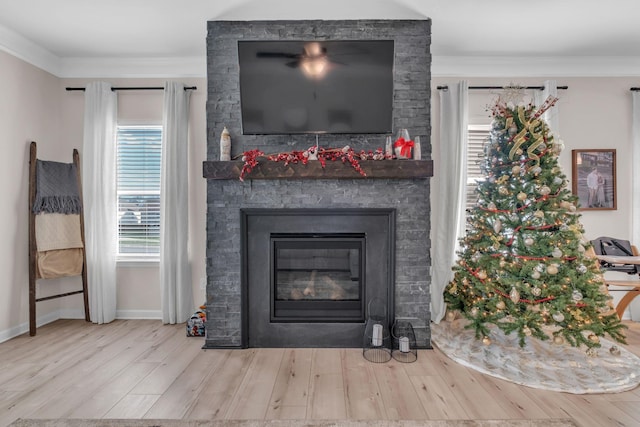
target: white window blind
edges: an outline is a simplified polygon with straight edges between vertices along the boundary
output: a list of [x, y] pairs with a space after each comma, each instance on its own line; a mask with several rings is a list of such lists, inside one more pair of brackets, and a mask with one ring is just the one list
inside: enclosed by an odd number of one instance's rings
[[161, 158], [162, 126], [118, 126], [117, 139], [117, 183], [118, 227], [118, 256], [125, 258], [146, 258], [157, 259], [160, 251], [160, 212]]
[[478, 194], [476, 192], [477, 182], [486, 179], [480, 164], [484, 161], [484, 146], [490, 135], [491, 125], [468, 125], [467, 169], [466, 205], [467, 210], [474, 207], [478, 198]]

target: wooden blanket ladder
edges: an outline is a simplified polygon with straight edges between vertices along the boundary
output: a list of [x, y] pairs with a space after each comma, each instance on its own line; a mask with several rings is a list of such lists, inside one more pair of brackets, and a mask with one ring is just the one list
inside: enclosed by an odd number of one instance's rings
[[[29, 175], [29, 332], [30, 336], [36, 336], [36, 303], [39, 302], [74, 295], [79, 294], [83, 294], [84, 298], [84, 306], [85, 320], [90, 322], [90, 317], [88, 295], [86, 253], [84, 249], [84, 243], [85, 239], [84, 230], [84, 215], [83, 208], [80, 214], [80, 234], [83, 246], [82, 251], [82, 289], [80, 290], [42, 297], [38, 297], [36, 284], [37, 280], [47, 280], [37, 278], [37, 262], [38, 250], [36, 242], [36, 214], [33, 213], [33, 207], [36, 197], [36, 173], [37, 149], [36, 142], [31, 142], [30, 146]], [[77, 149], [73, 149], [73, 162], [76, 168], [78, 186], [80, 197], [80, 203], [82, 207], [82, 191], [80, 171], [79, 155]]]

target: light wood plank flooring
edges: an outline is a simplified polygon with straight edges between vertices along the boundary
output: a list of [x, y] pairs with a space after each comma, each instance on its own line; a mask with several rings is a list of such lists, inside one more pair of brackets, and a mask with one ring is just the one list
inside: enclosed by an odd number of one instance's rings
[[[520, 419], [572, 418], [583, 427], [640, 426], [640, 388], [619, 394], [574, 395], [536, 390], [489, 377], [455, 363], [437, 350], [420, 350], [417, 363], [403, 364], [394, 360], [383, 364], [370, 363], [363, 358], [361, 349], [280, 349], [202, 350], [203, 338], [186, 338], [184, 325], [164, 326], [158, 321], [120, 320], [107, 325], [94, 325], [78, 320], [61, 320], [38, 329], [36, 338], [24, 335], [0, 344], [0, 426], [5, 426], [18, 418], [139, 418], [206, 419]], [[628, 349], [640, 355], [640, 324], [628, 322]]]

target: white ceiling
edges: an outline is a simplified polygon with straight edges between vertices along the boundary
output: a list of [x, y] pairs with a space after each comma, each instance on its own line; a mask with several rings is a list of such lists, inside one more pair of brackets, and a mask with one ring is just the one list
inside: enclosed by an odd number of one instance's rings
[[481, 75], [491, 67], [491, 75], [640, 75], [640, 2], [636, 0], [388, 0], [207, 0], [110, 0], [101, 2], [86, 0], [0, 0], [0, 48], [61, 77], [205, 76], [205, 65], [207, 20], [341, 19], [432, 19], [433, 75]]

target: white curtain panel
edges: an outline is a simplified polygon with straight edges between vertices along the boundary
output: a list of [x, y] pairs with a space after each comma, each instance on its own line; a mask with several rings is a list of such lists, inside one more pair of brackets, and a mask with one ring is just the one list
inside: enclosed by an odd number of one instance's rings
[[458, 239], [463, 236], [465, 225], [465, 207], [467, 174], [466, 165], [467, 161], [468, 95], [468, 81], [462, 81], [455, 85], [450, 85], [448, 89], [440, 91], [440, 157], [436, 161], [437, 181], [435, 206], [432, 206], [432, 272], [431, 295], [431, 320], [438, 324], [444, 316], [446, 311], [443, 295], [444, 289], [453, 277], [452, 267], [455, 261], [458, 248]]
[[637, 246], [640, 245], [640, 174], [633, 170], [634, 169], [640, 167], [640, 92], [636, 91], [632, 91], [632, 113], [633, 117], [632, 138], [632, 224], [632, 243]]
[[[549, 96], [558, 97], [557, 82], [554, 80], [546, 80], [544, 83], [544, 89], [540, 91], [535, 91], [534, 96], [534, 101], [535, 105], [540, 106]], [[542, 119], [545, 121], [551, 130], [556, 135], [556, 139], [560, 137], [559, 132], [560, 132], [559, 125], [559, 113], [558, 102], [555, 106], [549, 109], [542, 115]]]
[[116, 188], [115, 137], [117, 125], [117, 96], [108, 83], [100, 82], [88, 83], [85, 90], [84, 129], [83, 141], [82, 178], [85, 230], [85, 247], [87, 263], [87, 273], [91, 321], [98, 324], [107, 323], [115, 319], [116, 311], [116, 260], [117, 242], [116, 233], [117, 227]]
[[193, 312], [193, 304], [191, 274], [188, 250], [188, 131], [190, 90], [185, 90], [183, 84], [175, 82], [165, 82], [164, 95], [162, 157], [160, 252], [160, 274], [163, 323], [175, 324], [185, 322]]

